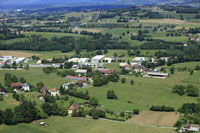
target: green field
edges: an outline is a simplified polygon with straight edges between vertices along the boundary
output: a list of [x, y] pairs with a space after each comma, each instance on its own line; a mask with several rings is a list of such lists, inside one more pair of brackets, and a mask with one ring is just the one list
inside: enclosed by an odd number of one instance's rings
[[[61, 117], [50, 117], [50, 118], [42, 120], [36, 121], [30, 124], [19, 124], [15, 126], [11, 126], [1, 125], [0, 128], [0, 132], [3, 133], [19, 133], [23, 132], [28, 133], [81, 133], [86, 133], [90, 132], [97, 133], [103, 133], [101, 132], [108, 133], [131, 133], [129, 132], [136, 133], [146, 133], [144, 132], [153, 133], [167, 133], [173, 131], [170, 129], [157, 128], [149, 127], [139, 126], [132, 124], [126, 123], [116, 122], [101, 120], [94, 120], [92, 119], [88, 120], [88, 118], [81, 118]], [[44, 121], [49, 125], [45, 126], [40, 126], [39, 123]]]

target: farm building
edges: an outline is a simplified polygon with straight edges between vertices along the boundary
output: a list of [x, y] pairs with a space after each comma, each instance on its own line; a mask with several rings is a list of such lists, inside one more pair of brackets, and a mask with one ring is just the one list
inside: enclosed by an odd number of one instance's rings
[[101, 74], [106, 75], [110, 74], [111, 73], [116, 72], [116, 71], [112, 69], [108, 69], [99, 68], [95, 69], [101, 73]]
[[105, 57], [105, 55], [98, 55], [94, 57], [91, 59], [91, 62], [99, 62], [97, 63], [103, 62], [103, 61]]
[[68, 115], [71, 116], [74, 110], [77, 111], [78, 111], [80, 107], [79, 106], [78, 104], [72, 104], [68, 110]]
[[88, 78], [86, 77], [81, 77], [77, 76], [67, 75], [66, 77], [67, 79], [76, 80], [83, 80], [88, 81]]
[[43, 60], [41, 57], [36, 63], [37, 64], [41, 64]]
[[18, 64], [19, 63], [23, 62], [25, 59], [24, 57], [21, 57], [15, 60], [13, 61]]
[[164, 78], [169, 77], [169, 74], [168, 73], [164, 73], [152, 72], [148, 72], [147, 75], [149, 77], [160, 78]]
[[145, 57], [136, 57], [132, 60], [138, 62], [147, 61], [147, 58]]
[[22, 83], [21, 82], [17, 82], [15, 83], [11, 83], [11, 88], [17, 89], [21, 89], [22, 87]]
[[181, 129], [185, 132], [188, 131], [195, 132], [199, 132], [199, 125], [195, 124], [185, 124], [183, 128]]

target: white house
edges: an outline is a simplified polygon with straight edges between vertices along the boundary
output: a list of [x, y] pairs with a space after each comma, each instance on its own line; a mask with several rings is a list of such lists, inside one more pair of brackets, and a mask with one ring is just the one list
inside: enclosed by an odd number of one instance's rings
[[89, 58], [81, 58], [77, 61], [80, 63], [85, 63], [89, 61]]
[[22, 84], [22, 89], [25, 91], [30, 91], [30, 88], [28, 84], [27, 83], [23, 83], [25, 84]]
[[52, 97], [53, 96], [59, 96], [60, 95], [59, 91], [55, 88], [51, 89], [49, 91]]
[[41, 64], [43, 60], [41, 57], [36, 63], [37, 64]]
[[105, 55], [97, 55], [91, 59], [91, 62], [99, 62], [97, 63], [103, 62], [103, 61], [105, 57]]
[[132, 60], [135, 61], [139, 62], [146, 61], [147, 61], [147, 58], [145, 57], [136, 57]]
[[71, 58], [73, 59], [69, 59], [68, 62], [72, 62], [77, 63], [79, 60], [79, 58]]
[[63, 88], [67, 90], [68, 88], [69, 90], [69, 85], [72, 84], [76, 84], [73, 82], [68, 82], [70, 83], [66, 83], [62, 85]]

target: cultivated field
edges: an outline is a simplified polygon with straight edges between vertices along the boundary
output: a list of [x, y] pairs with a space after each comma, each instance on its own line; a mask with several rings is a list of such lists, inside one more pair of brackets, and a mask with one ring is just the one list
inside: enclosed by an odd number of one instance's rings
[[[3, 133], [22, 133], [20, 132], [29, 133], [81, 133], [86, 133], [90, 132], [95, 133], [145, 133], [168, 133], [174, 130], [170, 129], [156, 128], [141, 126], [139, 126], [129, 123], [116, 122], [101, 120], [96, 120], [85, 118], [81, 118], [61, 117], [50, 117], [50, 118], [42, 120], [36, 121], [30, 124], [19, 124], [15, 126], [12, 126], [0, 125], [0, 132]], [[45, 122], [49, 125], [45, 126], [40, 126], [39, 123], [41, 122]]]
[[16, 51], [4, 50], [0, 50], [0, 55], [3, 56], [9, 56], [22, 57], [30, 57], [34, 55], [38, 55], [36, 54], [31, 53], [20, 51]]
[[147, 125], [160, 126], [168, 127], [172, 127], [176, 122], [179, 118], [179, 114], [174, 112], [163, 112], [147, 111], [143, 111], [138, 115], [134, 115], [134, 117], [133, 117], [126, 122], [131, 123]]
[[168, 24], [178, 24], [193, 25], [200, 25], [200, 23], [191, 22], [187, 22], [183, 20], [173, 19], [149, 19], [147, 20], [140, 20], [141, 23], [153, 23]]

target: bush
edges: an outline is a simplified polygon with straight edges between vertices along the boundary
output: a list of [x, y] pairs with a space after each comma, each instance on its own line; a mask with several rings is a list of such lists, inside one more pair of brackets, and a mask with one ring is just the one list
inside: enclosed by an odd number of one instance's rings
[[118, 99], [118, 97], [116, 96], [114, 91], [112, 90], [108, 90], [107, 93], [107, 98], [110, 99]]
[[172, 107], [167, 107], [163, 105], [161, 106], [153, 106], [149, 109], [152, 111], [159, 111], [172, 112], [176, 110]]
[[133, 114], [139, 114], [139, 110], [138, 109], [134, 109], [133, 112]]
[[122, 78], [121, 81], [121, 83], [126, 83], [126, 79], [124, 78]]
[[134, 85], [134, 80], [131, 80], [130, 83], [132, 85]]
[[124, 111], [123, 113], [122, 111], [120, 114], [121, 117], [124, 117], [125, 115]]

